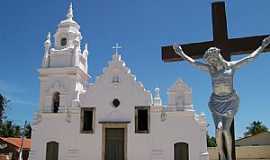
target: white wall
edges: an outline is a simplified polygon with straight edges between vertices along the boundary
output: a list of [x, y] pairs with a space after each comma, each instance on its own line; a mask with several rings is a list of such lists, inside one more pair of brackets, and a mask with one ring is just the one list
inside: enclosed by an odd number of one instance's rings
[[[143, 85], [135, 80], [135, 78], [118, 55], [114, 55], [112, 62], [111, 61], [108, 68], [104, 70], [104, 73], [97, 80], [96, 83], [89, 86], [84, 94], [80, 96], [80, 107], [70, 107], [69, 112], [54, 114], [54, 113], [40, 113], [41, 116], [34, 121], [37, 122], [33, 125], [33, 140], [32, 152], [30, 157], [32, 160], [45, 160], [46, 157], [46, 143], [50, 141], [59, 142], [59, 160], [102, 160], [102, 124], [99, 121], [131, 121], [127, 125], [127, 160], [174, 160], [174, 144], [180, 142], [187, 142], [189, 146], [189, 153], [190, 160], [207, 160], [209, 158], [206, 156], [202, 156], [203, 153], [207, 152], [207, 147], [206, 147], [206, 127], [204, 123], [202, 123], [201, 119], [197, 119], [194, 112], [192, 111], [167, 112], [167, 117], [165, 121], [161, 121], [161, 112], [155, 110], [155, 108], [152, 106], [152, 96], [151, 93], [145, 90], [145, 88], [142, 85]], [[135, 133], [135, 106], [151, 106], [151, 112], [150, 112], [150, 134], [140, 134]], [[96, 121], [95, 121], [93, 134], [80, 134], [80, 107], [95, 107]], [[118, 98], [120, 100], [120, 106], [116, 108], [111, 105], [114, 98]], [[121, 81], [118, 84], [112, 83], [112, 77], [118, 75]], [[48, 82], [54, 79], [49, 80]], [[72, 86], [72, 83], [69, 86]]]
[[[193, 113], [177, 112], [168, 112], [166, 121], [162, 122], [160, 118], [160, 112], [151, 112], [150, 134], [135, 134], [134, 112], [130, 114], [131, 123], [128, 124], [128, 144], [127, 148], [128, 156], [128, 160], [135, 160], [139, 159], [144, 160], [154, 159], [173, 160], [174, 158], [174, 144], [180, 142], [185, 142], [189, 144], [189, 154], [190, 160], [198, 160], [203, 158], [201, 156], [202, 152], [206, 147], [206, 138], [201, 138], [201, 134], [205, 134], [200, 131], [200, 127], [198, 123], [194, 118]], [[46, 148], [46, 142], [53, 141], [59, 142], [59, 159], [64, 159], [68, 160], [75, 159], [83, 160], [92, 159], [102, 159], [102, 124], [95, 122], [95, 130], [94, 134], [80, 134], [80, 114], [74, 111], [71, 114], [71, 122], [67, 122], [68, 113], [46, 113], [42, 114], [42, 121], [38, 125], [33, 127], [33, 142], [31, 159], [40, 160], [45, 160]]]

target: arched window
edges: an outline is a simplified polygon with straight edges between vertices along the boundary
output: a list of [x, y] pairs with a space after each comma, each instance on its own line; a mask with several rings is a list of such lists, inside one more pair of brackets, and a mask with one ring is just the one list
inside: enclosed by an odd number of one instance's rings
[[67, 42], [67, 38], [62, 38], [61, 41], [61, 46], [66, 46]]
[[120, 81], [120, 77], [118, 75], [114, 75], [116, 76], [113, 76], [112, 82], [115, 83], [119, 83]]
[[53, 96], [53, 104], [52, 102], [53, 107], [52, 110], [53, 108], [53, 113], [58, 113], [60, 104], [60, 93], [59, 92], [55, 92]]
[[174, 146], [174, 160], [189, 160], [189, 151], [188, 144], [186, 143], [175, 143]]
[[52, 142], [48, 142], [46, 146], [46, 160], [58, 160], [59, 148], [59, 144], [57, 142], [51, 141]]

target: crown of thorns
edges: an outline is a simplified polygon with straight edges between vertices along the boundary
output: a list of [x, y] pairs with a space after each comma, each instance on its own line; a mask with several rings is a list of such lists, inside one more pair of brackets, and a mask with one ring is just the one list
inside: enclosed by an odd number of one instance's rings
[[215, 47], [212, 47], [208, 49], [205, 53], [203, 57], [203, 59], [207, 60], [213, 58], [214, 57], [218, 57], [220, 54], [220, 49], [219, 49]]

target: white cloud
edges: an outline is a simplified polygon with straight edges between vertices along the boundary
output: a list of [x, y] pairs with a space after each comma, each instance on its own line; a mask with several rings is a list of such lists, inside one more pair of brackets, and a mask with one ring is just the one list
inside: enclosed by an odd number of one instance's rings
[[38, 103], [32, 102], [26, 99], [23, 99], [19, 97], [23, 97], [26, 93], [27, 91], [23, 88], [22, 87], [17, 85], [18, 84], [12, 84], [5, 82], [7, 81], [0, 80], [0, 93], [1, 93], [9, 99], [11, 100], [10, 104], [17, 104], [33, 106], [37, 106]]
[[12, 100], [12, 103], [19, 104], [27, 105], [32, 106], [37, 106], [38, 104], [39, 103], [35, 103], [30, 101], [23, 100], [16, 98], [14, 99], [16, 100]]
[[0, 92], [2, 92], [6, 94], [19, 93], [24, 93], [25, 91], [23, 88], [18, 86], [14, 84], [10, 84], [2, 80], [0, 80]]

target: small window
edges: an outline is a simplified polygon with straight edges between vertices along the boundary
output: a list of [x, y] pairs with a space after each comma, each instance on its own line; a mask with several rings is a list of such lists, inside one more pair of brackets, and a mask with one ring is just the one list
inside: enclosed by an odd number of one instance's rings
[[118, 75], [114, 75], [116, 76], [113, 76], [112, 83], [119, 83], [120, 81], [120, 77]]
[[81, 133], [93, 133], [94, 131], [94, 113], [95, 109], [93, 108], [82, 108], [81, 111]]
[[61, 41], [61, 46], [66, 46], [67, 42], [67, 38], [62, 38]]
[[135, 107], [135, 132], [138, 133], [149, 133], [150, 117], [150, 107]]
[[59, 92], [55, 92], [53, 96], [53, 104], [52, 104], [53, 106], [52, 111], [53, 109], [53, 113], [58, 113], [60, 104], [60, 93]]

